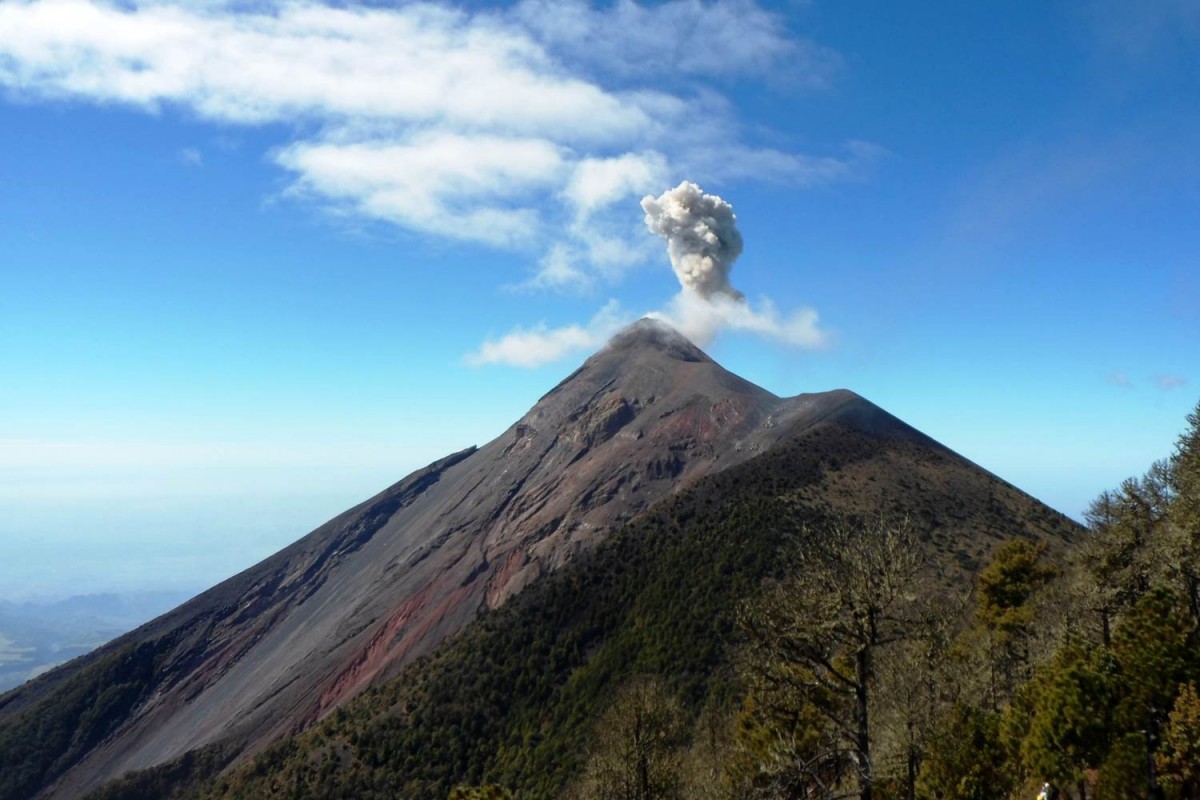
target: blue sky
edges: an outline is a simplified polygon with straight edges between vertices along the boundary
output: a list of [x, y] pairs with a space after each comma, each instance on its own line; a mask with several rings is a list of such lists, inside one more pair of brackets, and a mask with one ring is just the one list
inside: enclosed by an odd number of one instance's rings
[[0, 4], [0, 598], [111, 588], [204, 587], [282, 546], [329, 517], [442, 454], [495, 437], [621, 323], [652, 311], [688, 323], [663, 240], [646, 230], [639, 201], [689, 179], [732, 204], [746, 246], [729, 279], [746, 300], [710, 312], [696, 334], [719, 362], [780, 395], [849, 387], [1058, 509], [1077, 517], [1092, 497], [1168, 454], [1200, 387], [1200, 9], [1184, 0], [984, 4], [674, 2], [330, 5], [296, 2], [4, 0]]

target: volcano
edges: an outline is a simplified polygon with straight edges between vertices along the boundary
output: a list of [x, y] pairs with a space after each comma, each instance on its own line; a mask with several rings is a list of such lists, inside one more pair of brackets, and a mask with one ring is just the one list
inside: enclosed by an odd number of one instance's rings
[[[547, 575], [563, 570], [621, 526], [709, 478], [788, 447], [802, 452], [822, 470], [820, 503], [834, 510], [936, 503], [928, 525], [959, 567], [968, 571], [1001, 536], [1070, 537], [1071, 522], [852, 392], [839, 390], [781, 398], [726, 371], [675, 330], [646, 319], [626, 328], [491, 443], [446, 456], [336, 517], [292, 545], [139, 629], [0, 697], [0, 772], [8, 773], [0, 797], [75, 798], [127, 773], [167, 763], [214, 744], [243, 757], [320, 720], [369, 687], [384, 684], [463, 629], [481, 612], [498, 607]], [[847, 458], [849, 441], [875, 443], [868, 456]], [[33, 722], [62, 719], [66, 734]]]

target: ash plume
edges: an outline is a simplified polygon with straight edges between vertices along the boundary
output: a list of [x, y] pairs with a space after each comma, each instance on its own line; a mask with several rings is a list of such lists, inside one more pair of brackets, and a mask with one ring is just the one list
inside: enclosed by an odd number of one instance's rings
[[685, 181], [657, 197], [647, 196], [641, 201], [647, 227], [667, 240], [669, 257], [675, 273], [683, 288], [706, 300], [722, 295], [739, 300], [744, 296], [731, 285], [729, 278], [733, 263], [742, 252], [743, 241], [736, 224], [736, 217], [730, 204], [718, 196], [705, 193], [697, 184]]
[[697, 344], [705, 347], [723, 330], [742, 331], [797, 348], [816, 349], [828, 344], [828, 334], [820, 328], [816, 310], [806, 308], [784, 316], [767, 297], [753, 305], [731, 284], [730, 275], [734, 262], [742, 252], [743, 242], [731, 204], [718, 196], [706, 193], [695, 183], [685, 181], [657, 197], [647, 196], [640, 202], [650, 231], [667, 239], [669, 258], [682, 290], [660, 311], [652, 312], [649, 316], [667, 322]]
[[[831, 340], [829, 332], [822, 328], [816, 310], [806, 307], [787, 313], [781, 312], [770, 298], [761, 298], [752, 304], [730, 281], [731, 268], [744, 247], [731, 204], [718, 196], [705, 193], [697, 184], [686, 181], [656, 197], [647, 195], [641, 202], [648, 230], [667, 239], [669, 259], [681, 287], [679, 292], [658, 310], [646, 313], [647, 317], [664, 322], [701, 347], [707, 346], [723, 331], [741, 332], [797, 349], [816, 350], [827, 346]], [[499, 363], [531, 368], [602, 344], [632, 317], [613, 299], [586, 325], [575, 324], [552, 328], [542, 324], [529, 328], [516, 328], [500, 338], [486, 341], [477, 352], [467, 355], [467, 364], [478, 365]]]

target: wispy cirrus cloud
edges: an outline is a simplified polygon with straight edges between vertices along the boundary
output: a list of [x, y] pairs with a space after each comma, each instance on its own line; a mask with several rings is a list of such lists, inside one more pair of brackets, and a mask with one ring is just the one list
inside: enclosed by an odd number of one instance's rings
[[1138, 0], [1091, 0], [1085, 6], [1095, 35], [1100, 45], [1123, 56], [1126, 60], [1164, 62], [1189, 50], [1200, 36], [1200, 6], [1191, 0], [1155, 0], [1149, 3]]
[[186, 166], [193, 167], [201, 167], [204, 163], [204, 157], [202, 151], [195, 147], [184, 147], [179, 150], [177, 155], [180, 163]]
[[669, 2], [651, 6], [621, 0], [602, 10], [579, 0], [522, 0], [513, 13], [547, 48], [574, 64], [628, 79], [644, 78], [648, 73], [660, 78], [676, 75], [722, 78], [766, 73], [777, 68], [805, 85], [825, 87], [842, 66], [839, 54], [810, 40], [783, 36], [779, 17], [748, 0], [721, 2]]
[[1187, 385], [1187, 381], [1185, 377], [1175, 374], [1158, 374], [1153, 377], [1154, 385], [1159, 389], [1165, 391], [1181, 388]]
[[[1186, 377], [1172, 373], [1158, 373], [1149, 378], [1150, 385], [1161, 391], [1170, 391], [1184, 387], [1188, 384]], [[1115, 371], [1109, 374], [1107, 381], [1108, 385], [1123, 389], [1131, 389], [1135, 387], [1135, 382], [1126, 371]]]

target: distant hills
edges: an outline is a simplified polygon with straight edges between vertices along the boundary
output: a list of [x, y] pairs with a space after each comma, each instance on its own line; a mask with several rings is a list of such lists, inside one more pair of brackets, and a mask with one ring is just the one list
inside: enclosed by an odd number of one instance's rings
[[87, 653], [170, 609], [187, 599], [191, 594], [171, 591], [103, 593], [76, 596], [50, 601], [32, 601], [16, 602], [0, 600], [0, 692], [8, 690], [60, 664]]
[[[674, 330], [645, 319], [627, 329], [546, 395], [505, 433], [485, 446], [449, 455], [340, 515], [279, 553], [117, 640], [0, 697], [0, 798], [81, 797], [104, 786], [101, 797], [166, 797], [201, 791], [223, 797], [442, 797], [457, 783], [497, 780], [535, 797], [553, 797], [576, 767], [584, 734], [624, 676], [645, 672], [665, 675], [694, 710], [726, 693], [736, 610], [783, 563], [776, 557], [785, 538], [811, 534], [834, 517], [885, 513], [914, 520], [936, 580], [964, 586], [999, 542], [1015, 537], [1060, 544], [1078, 535], [1077, 525], [846, 389], [781, 399], [723, 369]], [[203, 784], [227, 767], [224, 784]]]

